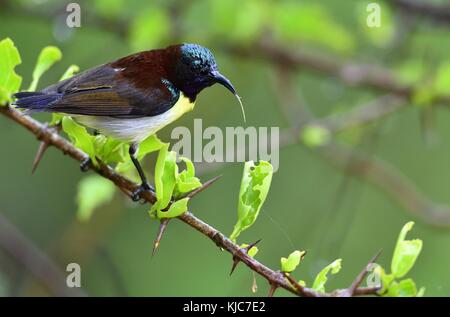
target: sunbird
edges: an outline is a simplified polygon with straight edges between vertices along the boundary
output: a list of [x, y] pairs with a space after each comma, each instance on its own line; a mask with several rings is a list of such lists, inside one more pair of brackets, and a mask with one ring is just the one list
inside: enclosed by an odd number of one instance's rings
[[62, 113], [69, 115], [81, 124], [95, 130], [104, 135], [129, 143], [129, 155], [143, 183], [132, 195], [133, 200], [139, 200], [143, 192], [152, 189], [137, 158], [139, 144], [148, 137], [179, 118], [185, 113], [193, 110], [197, 95], [204, 89], [217, 83], [229, 90], [239, 100], [245, 121], [245, 116], [240, 98], [230, 80], [220, 73], [214, 57], [210, 50], [197, 44], [178, 44], [162, 49], [157, 49], [136, 53], [90, 69], [36, 92], [19, 92], [14, 95], [16, 107], [30, 111]]

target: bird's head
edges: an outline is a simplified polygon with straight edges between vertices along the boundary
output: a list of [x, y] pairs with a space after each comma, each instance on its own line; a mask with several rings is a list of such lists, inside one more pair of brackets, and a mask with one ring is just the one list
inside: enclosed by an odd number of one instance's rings
[[179, 46], [178, 57], [175, 66], [175, 75], [178, 86], [184, 93], [191, 97], [194, 97], [205, 88], [217, 83], [218, 83], [224, 86], [234, 94], [236, 94], [234, 87], [228, 79], [219, 73], [216, 61], [212, 53], [206, 48], [196, 44], [183, 44]]
[[[195, 100], [196, 96], [204, 89], [217, 83], [223, 86], [231, 92], [239, 101], [242, 108], [242, 104], [236, 91], [230, 80], [229, 80], [218, 71], [218, 67], [214, 57], [210, 50], [197, 44], [183, 44], [179, 46], [178, 56], [174, 71], [177, 85], [184, 94], [193, 100]], [[243, 114], [244, 118], [245, 121], [245, 114]]]

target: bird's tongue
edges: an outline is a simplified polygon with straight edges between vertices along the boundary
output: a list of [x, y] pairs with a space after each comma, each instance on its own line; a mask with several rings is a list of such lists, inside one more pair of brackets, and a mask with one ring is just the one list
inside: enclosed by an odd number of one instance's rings
[[236, 97], [240, 105], [243, 117], [244, 122], [246, 122], [246, 117], [244, 108], [241, 100], [230, 80], [229, 80], [224, 76], [217, 71], [216, 70], [213, 74], [216, 83], [223, 85], [226, 88]]

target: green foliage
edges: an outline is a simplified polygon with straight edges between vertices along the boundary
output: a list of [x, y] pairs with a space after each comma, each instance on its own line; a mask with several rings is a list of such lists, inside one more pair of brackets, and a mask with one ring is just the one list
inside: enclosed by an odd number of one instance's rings
[[436, 95], [441, 96], [450, 96], [450, 61], [446, 61], [440, 65], [433, 84], [433, 88]]
[[[256, 254], [257, 254], [259, 250], [258, 247], [254, 246], [250, 248], [247, 252], [247, 253], [250, 257], [254, 258]], [[245, 248], [249, 247], [249, 244], [245, 244], [245, 243], [240, 246], [240, 248], [246, 249]]]
[[169, 144], [163, 143], [159, 151], [155, 169], [155, 188], [157, 201], [151, 208], [149, 212], [151, 216], [159, 219], [164, 218], [171, 218], [176, 217], [187, 211], [187, 204], [190, 198], [180, 198], [185, 194], [201, 186], [200, 182], [195, 176], [194, 166], [190, 160], [186, 158], [182, 158], [188, 168], [180, 173], [176, 161], [176, 153], [168, 150]]
[[90, 219], [92, 214], [95, 209], [101, 205], [110, 201], [113, 197], [115, 190], [115, 185], [110, 181], [98, 175], [90, 175], [83, 178], [78, 185], [78, 190], [77, 199], [78, 209], [77, 214], [78, 218], [82, 221], [86, 221]]
[[65, 133], [66, 133], [73, 144], [84, 152], [90, 157], [94, 164], [97, 164], [95, 153], [94, 140], [94, 136], [90, 135], [84, 127], [76, 123], [71, 117], [66, 116], [62, 118], [62, 127]]
[[293, 1], [286, 1], [279, 4], [273, 12], [274, 17], [273, 26], [275, 33], [283, 40], [290, 42], [294, 40], [315, 44], [343, 53], [348, 53], [352, 52], [355, 46], [354, 40], [351, 34], [341, 25], [335, 22], [331, 14], [321, 5], [305, 3], [299, 4]]
[[93, 2], [93, 3], [96, 10], [100, 15], [110, 18], [112, 18], [116, 17], [120, 15], [124, 8], [125, 2], [124, 0], [97, 0]]
[[136, 51], [145, 50], [151, 47], [157, 47], [164, 39], [168, 38], [170, 30], [170, 19], [168, 13], [164, 8], [157, 6], [153, 6], [138, 13], [130, 28], [130, 42], [132, 49]]
[[319, 272], [316, 277], [313, 284], [312, 288], [317, 291], [321, 292], [325, 292], [325, 285], [328, 280], [329, 273], [330, 274], [336, 274], [341, 270], [342, 266], [342, 261], [341, 259], [337, 259], [328, 265]]
[[407, 234], [412, 228], [415, 222], [408, 222], [402, 229], [399, 235], [398, 240], [393, 255], [391, 266], [391, 273], [388, 275], [382, 267], [377, 268], [376, 274], [379, 274], [382, 284], [382, 289], [379, 293], [384, 296], [393, 296], [397, 297], [406, 296], [422, 296], [424, 292], [423, 288], [418, 292], [415, 284], [413, 280], [409, 278], [408, 279], [398, 280], [406, 275], [410, 271], [422, 249], [422, 241], [418, 239], [410, 240], [405, 240]]
[[[140, 144], [137, 154], [137, 158], [140, 162], [146, 155], [159, 150], [163, 146], [163, 142], [161, 142], [159, 138], [155, 135], [151, 135]], [[133, 178], [131, 173], [135, 171], [134, 166], [131, 159], [127, 158], [124, 162], [120, 162], [116, 167], [116, 171], [120, 173], [124, 173]], [[139, 177], [135, 176], [135, 180], [139, 180]]]
[[282, 257], [281, 260], [281, 271], [284, 272], [289, 273], [295, 270], [296, 268], [300, 263], [306, 253], [306, 251], [301, 251], [297, 250], [293, 252], [286, 258]]
[[367, 5], [373, 1], [361, 1], [357, 6], [357, 10], [354, 11], [360, 24], [359, 30], [363, 31], [363, 35], [367, 38], [370, 43], [378, 47], [384, 47], [388, 45], [394, 36], [395, 28], [391, 10], [389, 6], [382, 2], [376, 2], [376, 4], [380, 6], [380, 27], [369, 27], [367, 24], [367, 19], [369, 15], [374, 11], [368, 12], [367, 9]]
[[202, 185], [199, 179], [195, 175], [195, 169], [193, 163], [188, 159], [184, 157], [179, 158], [185, 163], [186, 169], [181, 172], [178, 176], [178, 178], [174, 192], [174, 196], [177, 197], [183, 194], [191, 191], [201, 186]]
[[330, 132], [326, 129], [320, 126], [316, 125], [309, 125], [304, 128], [301, 134], [301, 139], [304, 144], [309, 147], [317, 147], [326, 144], [330, 139]]
[[242, 231], [250, 227], [256, 220], [260, 210], [267, 196], [270, 187], [273, 171], [273, 167], [269, 162], [261, 161], [257, 164], [251, 161], [245, 163], [243, 175], [239, 194], [238, 209], [238, 220], [230, 237], [231, 241], [236, 241], [237, 238]]
[[75, 65], [70, 65], [68, 69], [66, 71], [62, 76], [60, 79], [60, 81], [62, 81], [72, 77], [74, 74], [78, 73], [80, 69], [79, 66]]
[[127, 153], [128, 151], [128, 145], [120, 141], [100, 135], [94, 136], [88, 133], [85, 127], [82, 126], [77, 123], [70, 117], [64, 116], [62, 119], [62, 127], [64, 132], [66, 133], [73, 144], [87, 154], [91, 159], [94, 165], [98, 165], [98, 158], [105, 164], [124, 162], [128, 157]]
[[421, 251], [422, 247], [422, 240], [418, 239], [410, 240], [405, 240], [406, 235], [412, 228], [415, 222], [408, 222], [402, 229], [399, 236], [393, 256], [391, 265], [391, 269], [392, 273], [396, 278], [400, 278], [406, 275], [410, 270], [413, 266], [417, 258]]
[[37, 87], [40, 78], [48, 69], [62, 58], [62, 54], [58, 47], [52, 46], [46, 46], [41, 52], [39, 56], [35, 67], [33, 73], [32, 77], [32, 81], [27, 91], [35, 91]]
[[19, 90], [22, 80], [21, 76], [17, 75], [15, 71], [15, 67], [21, 63], [20, 55], [18, 49], [14, 45], [13, 41], [9, 37], [0, 41], [0, 105], [4, 104], [11, 101], [11, 95], [15, 93]]

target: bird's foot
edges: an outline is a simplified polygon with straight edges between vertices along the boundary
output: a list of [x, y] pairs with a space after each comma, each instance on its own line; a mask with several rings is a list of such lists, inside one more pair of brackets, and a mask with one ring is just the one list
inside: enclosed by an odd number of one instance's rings
[[131, 194], [131, 199], [136, 202], [140, 200], [142, 198], [141, 195], [145, 192], [147, 191], [154, 192], [154, 191], [153, 187], [148, 184], [147, 182], [143, 182], [140, 187]]
[[91, 160], [89, 157], [85, 159], [80, 163], [80, 169], [83, 173], [84, 172], [88, 171], [91, 165]]

